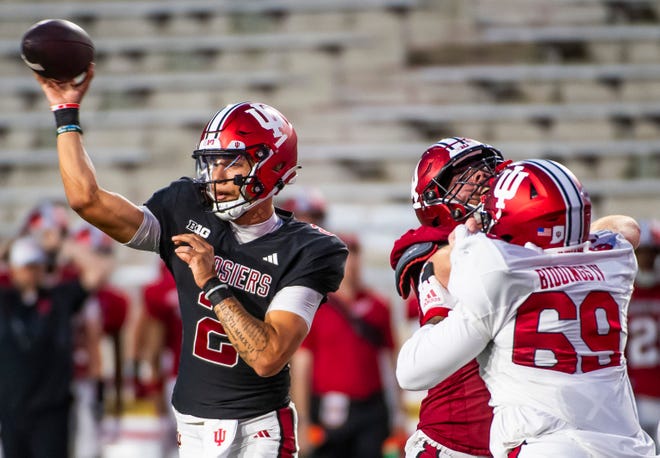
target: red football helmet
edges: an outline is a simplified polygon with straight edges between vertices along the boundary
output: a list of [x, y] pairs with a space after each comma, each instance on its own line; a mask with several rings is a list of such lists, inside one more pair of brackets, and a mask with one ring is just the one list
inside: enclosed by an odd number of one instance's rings
[[480, 207], [480, 197], [489, 181], [495, 175], [495, 167], [503, 161], [502, 152], [491, 146], [469, 138], [457, 137], [443, 139], [429, 147], [423, 154], [414, 171], [411, 189], [413, 207], [421, 224], [427, 226], [441, 226], [448, 225], [452, 227], [464, 220]]
[[[254, 205], [276, 194], [296, 176], [297, 164], [297, 136], [291, 123], [277, 110], [263, 103], [243, 102], [237, 104], [229, 105], [215, 114], [208, 123], [202, 133], [197, 148], [193, 153], [196, 163], [197, 181], [205, 187], [206, 193], [211, 199], [213, 210], [220, 218], [233, 221]], [[232, 181], [240, 187], [241, 198], [230, 202], [216, 202], [213, 188], [217, 182], [212, 179], [216, 160], [221, 156], [230, 157], [240, 155], [246, 157], [251, 165], [251, 170], [248, 176], [236, 176]]]
[[516, 162], [506, 166], [496, 178], [484, 197], [484, 211], [489, 222], [485, 227], [487, 232], [513, 244], [525, 245], [528, 241], [544, 249], [578, 245], [588, 240], [591, 218], [591, 204], [589, 196], [572, 172], [557, 162], [539, 159]]

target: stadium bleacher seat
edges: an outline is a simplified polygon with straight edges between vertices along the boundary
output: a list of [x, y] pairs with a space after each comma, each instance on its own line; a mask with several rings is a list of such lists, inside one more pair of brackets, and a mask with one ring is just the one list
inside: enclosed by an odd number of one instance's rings
[[300, 140], [300, 184], [318, 186], [328, 197], [334, 231], [364, 229], [370, 276], [389, 281], [389, 268], [381, 264], [389, 242], [417, 220], [409, 207], [409, 179], [420, 152], [443, 136], [464, 135], [495, 144], [511, 158], [546, 157], [564, 162], [586, 180], [594, 199], [594, 212], [655, 210], [658, 190], [652, 178], [660, 169], [660, 40], [658, 0], [563, 0], [558, 2], [430, 0], [155, 0], [29, 1], [8, 0], [0, 4], [0, 163], [12, 191], [4, 194], [0, 237], [10, 233], [12, 221], [37, 193], [20, 194], [31, 180], [42, 181], [41, 191], [57, 190], [52, 119], [36, 84], [19, 57], [18, 40], [25, 29], [41, 18], [60, 17], [77, 21], [89, 31], [97, 46], [97, 74], [85, 101], [82, 119], [87, 149], [109, 184], [123, 184], [128, 171], [142, 179], [130, 183], [131, 197], [145, 198], [167, 178], [192, 173], [191, 149], [210, 113], [232, 101], [257, 99], [278, 106], [295, 124]]

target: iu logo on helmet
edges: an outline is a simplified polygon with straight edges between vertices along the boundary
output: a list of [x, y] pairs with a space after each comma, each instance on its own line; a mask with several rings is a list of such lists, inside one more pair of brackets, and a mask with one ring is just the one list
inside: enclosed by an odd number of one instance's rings
[[275, 143], [278, 148], [289, 137], [281, 130], [285, 125], [282, 118], [270, 112], [261, 104], [251, 104], [251, 108], [245, 111], [249, 113], [258, 121], [262, 128], [273, 131], [273, 137], [278, 140]]
[[501, 215], [501, 211], [505, 208], [505, 201], [514, 198], [520, 185], [524, 179], [528, 176], [528, 172], [523, 172], [523, 166], [517, 166], [512, 170], [505, 170], [504, 172], [506, 175], [497, 180], [493, 193], [497, 200], [496, 207], [498, 211], [496, 216], [498, 219]]

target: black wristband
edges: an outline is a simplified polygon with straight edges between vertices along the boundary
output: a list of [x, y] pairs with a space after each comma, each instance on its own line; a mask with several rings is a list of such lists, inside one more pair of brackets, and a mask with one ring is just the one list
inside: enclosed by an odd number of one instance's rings
[[211, 302], [212, 306], [216, 305], [220, 303], [226, 299], [233, 296], [227, 285], [221, 282], [218, 278], [214, 276], [205, 283], [203, 287], [204, 294], [207, 300]]
[[55, 118], [57, 128], [64, 126], [73, 125], [80, 125], [79, 118], [79, 108], [63, 108], [53, 111]]

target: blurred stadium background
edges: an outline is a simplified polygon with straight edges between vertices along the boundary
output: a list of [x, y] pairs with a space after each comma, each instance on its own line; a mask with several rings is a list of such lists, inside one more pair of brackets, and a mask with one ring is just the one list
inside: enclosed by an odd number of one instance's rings
[[[539, 157], [555, 159], [569, 166], [584, 183], [592, 196], [595, 216], [622, 212], [641, 219], [660, 217], [660, 0], [236, 0], [44, 1], [0, 0], [0, 239], [12, 237], [29, 208], [44, 199], [63, 197], [56, 159], [54, 122], [38, 86], [20, 58], [20, 37], [29, 26], [44, 18], [63, 18], [76, 22], [88, 31], [97, 46], [97, 76], [83, 106], [82, 121], [86, 143], [103, 185], [139, 203], [173, 179], [194, 173], [190, 154], [206, 121], [221, 106], [243, 100], [261, 101], [277, 107], [293, 122], [300, 140], [299, 156], [302, 167], [297, 184], [281, 193], [284, 198], [298, 188], [317, 187], [328, 201], [328, 230], [359, 233], [365, 253], [367, 281], [399, 305], [387, 256], [394, 240], [417, 222], [409, 204], [410, 176], [420, 154], [431, 142], [446, 136], [468, 136], [493, 144], [513, 159]], [[155, 256], [121, 248], [115, 281], [134, 291], [154, 272]]]
[[[97, 45], [97, 76], [87, 97], [82, 116], [86, 142], [104, 186], [140, 203], [168, 181], [194, 172], [191, 151], [206, 120], [223, 105], [242, 100], [260, 100], [279, 108], [294, 123], [299, 135], [301, 172], [297, 185], [318, 187], [329, 201], [329, 228], [338, 232], [359, 231], [367, 254], [368, 280], [393, 296], [392, 275], [386, 260], [393, 240], [416, 222], [409, 205], [409, 180], [418, 155], [434, 140], [453, 135], [473, 137], [496, 145], [511, 158], [547, 157], [566, 163], [583, 181], [592, 195], [596, 215], [622, 211], [638, 218], [659, 217], [660, 173], [660, 2], [651, 0], [503, 0], [235, 0], [35, 2], [3, 0], [0, 4], [0, 184], [0, 236], [11, 236], [27, 209], [42, 198], [63, 196], [56, 164], [53, 121], [40, 90], [20, 58], [19, 39], [28, 27], [43, 18], [65, 18], [82, 25]], [[121, 249], [125, 269], [145, 263], [144, 255]]]

